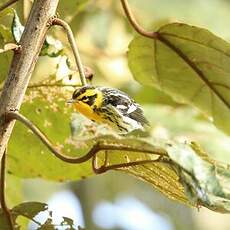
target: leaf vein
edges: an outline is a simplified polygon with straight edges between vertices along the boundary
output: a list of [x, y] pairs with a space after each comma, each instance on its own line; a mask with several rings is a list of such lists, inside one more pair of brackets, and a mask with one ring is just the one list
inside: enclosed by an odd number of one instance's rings
[[175, 34], [172, 34], [163, 32], [159, 34], [162, 35], [163, 35], [167, 37], [168, 36], [169, 38], [169, 36], [177, 38], [182, 40], [186, 40], [186, 41], [195, 43], [210, 49], [212, 49], [219, 52], [223, 54], [229, 58], [230, 58], [230, 54], [227, 53], [222, 50], [216, 48], [212, 46], [209, 46], [203, 43], [199, 42], [195, 40], [190, 39], [185, 37], [179, 36]]
[[202, 71], [202, 70], [198, 68], [192, 60], [177, 47], [170, 42], [170, 41], [165, 38], [159, 33], [157, 39], [161, 42], [166, 46], [176, 53], [181, 59], [185, 61], [185, 62], [197, 75], [206, 85], [225, 105], [228, 109], [230, 109], [230, 105], [226, 99], [225, 101], [225, 99], [212, 84], [205, 75]]

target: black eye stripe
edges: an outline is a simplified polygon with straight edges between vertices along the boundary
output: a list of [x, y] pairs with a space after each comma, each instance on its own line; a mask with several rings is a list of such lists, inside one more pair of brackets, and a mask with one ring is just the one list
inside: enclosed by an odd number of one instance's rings
[[96, 97], [97, 99], [97, 94], [90, 96], [86, 96], [86, 98], [85, 95], [82, 99], [84, 100], [83, 98], [85, 97], [85, 98], [86, 99], [88, 100], [84, 102], [91, 106], [92, 104], [93, 106], [93, 102], [94, 104]]
[[95, 95], [88, 96], [84, 96], [79, 100], [86, 100], [86, 99], [90, 100], [92, 98], [97, 98], [97, 94], [93, 94]]

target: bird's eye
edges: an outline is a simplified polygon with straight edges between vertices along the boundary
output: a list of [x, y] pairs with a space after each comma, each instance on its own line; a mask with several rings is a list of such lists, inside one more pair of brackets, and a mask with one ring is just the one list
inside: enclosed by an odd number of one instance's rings
[[86, 101], [88, 99], [87, 96], [83, 96], [81, 99], [82, 101]]

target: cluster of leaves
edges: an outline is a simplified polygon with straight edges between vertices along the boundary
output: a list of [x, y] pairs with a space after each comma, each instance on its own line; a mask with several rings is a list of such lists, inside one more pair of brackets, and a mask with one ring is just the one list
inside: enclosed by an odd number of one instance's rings
[[[40, 230], [45, 229], [55, 229], [59, 228], [73, 230], [75, 229], [74, 226], [73, 220], [67, 217], [63, 217], [63, 221], [59, 224], [53, 224], [52, 221], [52, 211], [49, 211], [48, 208], [47, 204], [36, 202], [26, 202], [28, 203], [23, 203], [14, 207], [11, 211], [12, 218], [14, 225], [14, 229], [20, 229], [22, 223], [27, 225], [29, 220], [31, 220], [37, 227], [36, 229]], [[7, 222], [5, 220], [4, 215], [1, 211], [0, 214], [0, 225], [1, 229], [11, 229]], [[39, 213], [46, 214], [46, 216], [45, 220], [41, 223], [35, 219], [35, 218]], [[79, 230], [81, 229], [79, 226]]]
[[[58, 41], [47, 39], [38, 62], [53, 63], [54, 69], [47, 74], [47, 68], [38, 63], [20, 112], [37, 125], [53, 142], [64, 154], [72, 156], [80, 156], [86, 154], [96, 142], [101, 141], [106, 144], [114, 144], [127, 147], [152, 151], [160, 147], [166, 154], [159, 160], [157, 155], [137, 152], [107, 150], [107, 165], [123, 164], [143, 160], [152, 160], [152, 163], [117, 169], [134, 176], [149, 183], [170, 198], [194, 206], [201, 205], [219, 212], [230, 212], [230, 196], [228, 188], [230, 177], [228, 166], [211, 160], [205, 152], [195, 143], [185, 142], [185, 136], [187, 140], [195, 139], [209, 150], [216, 151], [222, 151], [228, 153], [229, 149], [214, 143], [217, 138], [229, 143], [230, 125], [230, 93], [229, 70], [230, 45], [225, 41], [204, 29], [179, 23], [172, 23], [162, 27], [157, 31], [159, 39], [152, 39], [136, 36], [129, 45], [128, 62], [131, 71], [134, 77], [140, 84], [151, 86], [165, 92], [178, 102], [195, 106], [219, 128], [224, 131], [226, 135], [216, 129], [196, 112], [190, 108], [178, 108], [176, 112], [168, 106], [150, 106], [144, 108], [151, 125], [149, 132], [144, 137], [134, 136], [121, 137], [102, 126], [96, 126], [73, 112], [72, 108], [66, 106], [65, 101], [70, 97], [72, 89], [68, 86], [60, 87], [60, 83], [65, 82], [71, 71], [66, 63], [67, 58], [61, 46], [57, 45]], [[49, 151], [30, 131], [18, 122], [15, 127], [9, 144], [7, 164], [7, 170], [8, 174], [23, 178], [41, 178], [56, 181], [79, 180], [94, 174], [90, 161], [77, 165], [68, 164], [56, 158]], [[8, 43], [12, 43], [13, 38], [9, 28], [0, 24], [0, 43], [2, 50], [0, 54], [0, 65], [5, 67], [0, 69], [0, 81], [3, 82], [7, 73], [12, 54], [8, 52]], [[36, 214], [48, 208], [43, 204], [34, 203], [30, 204], [22, 204], [13, 208], [11, 212], [32, 219]], [[12, 10], [1, 13], [14, 15], [13, 31], [14, 37], [21, 33], [21, 26]], [[97, 156], [98, 165], [103, 164], [105, 153], [101, 151]], [[71, 11], [75, 1], [70, 1], [69, 6]], [[83, 1], [79, 6], [79, 11], [87, 1]], [[71, 228], [72, 221], [64, 219]], [[45, 224], [52, 224], [49, 216]]]

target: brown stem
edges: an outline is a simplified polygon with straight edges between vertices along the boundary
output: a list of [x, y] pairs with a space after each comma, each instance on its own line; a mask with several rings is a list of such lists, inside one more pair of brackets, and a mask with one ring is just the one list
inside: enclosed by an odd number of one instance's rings
[[60, 84], [56, 83], [50, 84], [43, 83], [43, 84], [41, 83], [39, 84], [32, 84], [28, 86], [28, 89], [36, 88], [45, 87], [79, 87], [82, 85], [76, 84]]
[[[31, 89], [45, 87], [81, 87], [81, 85], [77, 84], [61, 84], [55, 83], [51, 84], [42, 83], [38, 84], [34, 84], [28, 85], [27, 89]], [[2, 90], [2, 88], [0, 88], [0, 93]]]
[[22, 5], [23, 16], [23, 22], [27, 22], [26, 21], [29, 15], [30, 9], [31, 11], [32, 1], [28, 0], [23, 0], [23, 4], [22, 2], [23, 6]]
[[102, 165], [101, 167], [97, 167], [96, 162], [96, 158], [94, 157], [92, 162], [92, 166], [93, 170], [96, 174], [101, 174], [107, 172], [107, 171], [112, 170], [124, 168], [128, 167], [141, 165], [146, 164], [160, 162], [157, 158], [157, 160], [146, 160], [130, 162], [116, 164], [110, 165]]
[[6, 153], [7, 151], [5, 150], [2, 157], [1, 166], [1, 171], [0, 190], [0, 202], [3, 213], [5, 216], [7, 220], [9, 227], [13, 230], [14, 228], [14, 226], [12, 218], [9, 210], [6, 203], [5, 192], [5, 175], [6, 169], [5, 171], [6, 161]]
[[18, 113], [12, 112], [8, 112], [6, 115], [7, 119], [13, 120], [17, 120], [24, 124], [25, 125], [42, 141], [44, 145], [46, 145], [49, 150], [58, 158], [66, 162], [71, 163], [80, 163], [84, 162], [88, 160], [98, 151], [99, 147], [98, 145], [95, 145], [87, 154], [83, 156], [78, 158], [70, 157], [64, 155], [55, 147], [53, 145], [45, 135], [29, 120], [20, 114]]
[[[46, 34], [48, 29], [47, 24], [51, 16], [55, 15], [56, 10], [59, 0], [36, 0], [33, 5], [22, 36], [20, 42], [21, 47], [20, 51], [14, 53], [13, 59], [10, 68], [9, 73], [4, 85], [0, 99], [0, 117], [4, 116], [5, 113], [11, 109], [18, 110], [20, 107], [31, 76], [33, 70], [44, 41]], [[0, 160], [2, 156], [7, 144], [11, 134], [14, 125], [14, 121], [7, 121], [1, 120], [0, 131]]]
[[77, 158], [75, 157], [70, 157], [62, 153], [55, 147], [53, 145], [45, 135], [29, 120], [19, 113], [13, 112], [9, 112], [5, 115], [5, 119], [16, 120], [20, 121], [22, 123], [30, 129], [47, 147], [55, 156], [65, 162], [74, 164], [81, 163], [85, 162], [91, 158], [98, 152], [104, 150], [116, 150], [125, 151], [138, 152], [163, 156], [167, 154], [166, 153], [165, 151], [159, 148], [152, 150], [139, 149], [131, 146], [126, 146], [111, 144], [104, 144], [99, 142], [94, 145], [88, 153], [83, 156]]
[[17, 2], [19, 0], [10, 0], [1, 6], [0, 7], [0, 13], [2, 11], [11, 5]]
[[105, 152], [105, 160], [102, 166], [98, 167], [97, 166], [97, 158], [96, 154], [93, 156], [92, 161], [92, 167], [95, 174], [101, 174], [106, 172], [110, 170], [114, 170], [124, 168], [141, 165], [152, 163], [171, 163], [171, 161], [170, 160], [165, 158], [166, 155], [162, 154], [163, 155], [157, 154], [154, 155], [158, 155], [160, 156], [156, 159], [152, 160], [151, 159], [145, 160], [140, 160], [131, 162], [127, 162], [110, 165], [107, 165], [108, 161], [108, 152]]
[[69, 25], [64, 20], [57, 18], [53, 17], [52, 19], [51, 17], [51, 23], [54, 25], [58, 25], [63, 27], [67, 34], [68, 39], [72, 49], [79, 72], [82, 85], [86, 85], [87, 83], [84, 70], [80, 56], [77, 45], [75, 41], [75, 39], [72, 31]]
[[136, 31], [138, 33], [146, 37], [154, 39], [156, 38], [158, 34], [155, 32], [150, 31], [146, 31], [143, 27], [138, 24], [130, 9], [129, 5], [127, 0], [121, 0], [121, 3], [124, 10], [125, 14], [128, 19], [130, 23]]

